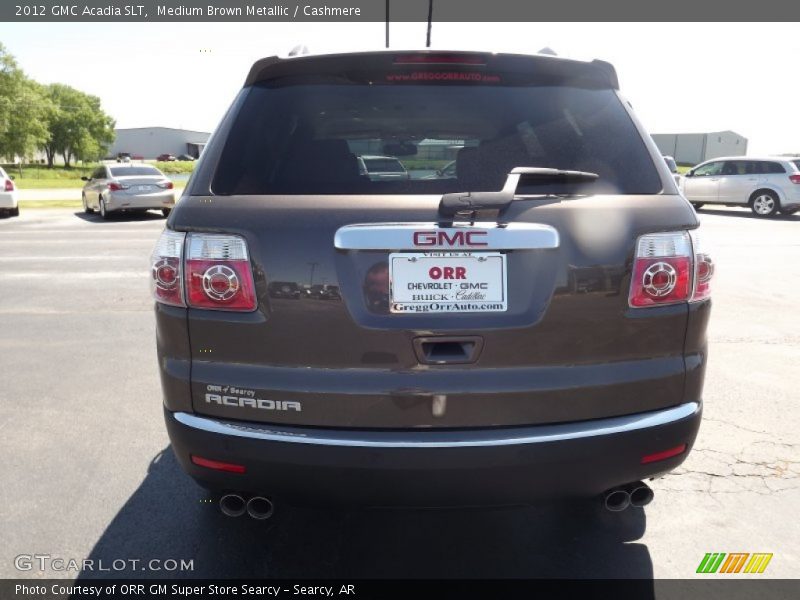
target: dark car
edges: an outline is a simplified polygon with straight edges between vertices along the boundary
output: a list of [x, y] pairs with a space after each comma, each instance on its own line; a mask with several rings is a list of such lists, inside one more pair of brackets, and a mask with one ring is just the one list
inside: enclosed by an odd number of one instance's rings
[[338, 286], [323, 284], [317, 284], [311, 286], [308, 291], [308, 295], [310, 298], [326, 300], [333, 299], [341, 299]]
[[300, 286], [296, 282], [278, 281], [269, 282], [268, 289], [268, 295], [273, 298], [282, 299], [299, 299], [301, 296]]
[[674, 158], [668, 155], [664, 155], [663, 157], [666, 164], [673, 176], [673, 178], [678, 186], [680, 186], [681, 180], [681, 176], [679, 172], [677, 164]]
[[[602, 496], [611, 511], [648, 504], [653, 491], [643, 482], [680, 466], [693, 446], [701, 418], [712, 263], [699, 244], [697, 215], [678, 189], [660, 153], [620, 95], [612, 65], [543, 56], [422, 51], [413, 53], [380, 52], [264, 59], [254, 64], [242, 89], [206, 149], [151, 258], [159, 360], [168, 433], [181, 468], [201, 484], [220, 493], [223, 513], [267, 518], [275, 502], [385, 506], [513, 505], [550, 497]], [[459, 145], [454, 178], [373, 180], [360, 174], [358, 156], [400, 140], [425, 140], [430, 152]], [[309, 282], [318, 276], [336, 286], [338, 296], [325, 302], [278, 302], [286, 281]]]
[[161, 155], [157, 156], [156, 160], [160, 162], [173, 162], [177, 160], [177, 159], [174, 155], [168, 154], [159, 154]]

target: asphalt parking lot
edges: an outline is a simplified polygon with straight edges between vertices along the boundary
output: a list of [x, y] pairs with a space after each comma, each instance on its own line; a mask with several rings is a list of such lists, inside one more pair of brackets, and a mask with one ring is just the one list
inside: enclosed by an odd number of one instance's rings
[[[334, 511], [279, 508], [275, 519], [264, 523], [223, 517], [205, 493], [181, 472], [171, 453], [162, 420], [160, 387], [156, 365], [153, 313], [147, 285], [147, 258], [165, 221], [157, 214], [106, 221], [65, 209], [23, 210], [21, 218], [0, 220], [0, 452], [3, 458], [0, 497], [0, 577], [180, 576], [185, 577], [595, 577], [690, 578], [706, 552], [774, 552], [765, 577], [798, 577], [800, 560], [800, 330], [800, 215], [772, 220], [757, 220], [744, 210], [701, 210], [705, 240], [717, 263], [704, 420], [696, 448], [682, 469], [652, 484], [657, 496], [649, 507], [611, 515], [593, 505], [564, 504], [517, 509], [438, 511]], [[123, 571], [17, 571], [15, 556], [35, 553], [76, 560], [128, 561]], [[142, 564], [153, 559], [193, 559], [192, 572], [143, 571]]]

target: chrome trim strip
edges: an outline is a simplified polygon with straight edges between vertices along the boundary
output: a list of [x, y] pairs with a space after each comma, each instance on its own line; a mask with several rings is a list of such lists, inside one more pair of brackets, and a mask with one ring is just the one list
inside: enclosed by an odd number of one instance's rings
[[[440, 250], [463, 251], [531, 249], [558, 249], [560, 242], [558, 231], [550, 225], [534, 223], [516, 223], [500, 224], [492, 222], [477, 222], [473, 224], [455, 224], [451, 227], [444, 228], [433, 222], [421, 222], [419, 223], [392, 223], [358, 224], [343, 226], [337, 230], [334, 239], [334, 245], [337, 249], [348, 250], [414, 250], [419, 251]], [[414, 232], [426, 232], [445, 233], [450, 240], [475, 232], [480, 232], [480, 245], [461, 243], [452, 245], [448, 244], [441, 245], [434, 239], [432, 244], [415, 244]]]
[[[699, 403], [691, 402], [665, 410], [579, 423], [532, 426], [523, 429], [539, 431], [520, 436], [520, 428], [511, 429], [459, 431], [433, 430], [406, 432], [392, 432], [348, 431], [330, 430], [324, 433], [320, 431], [293, 427], [283, 431], [271, 429], [275, 425], [259, 427], [231, 421], [223, 421], [181, 412], [174, 413], [174, 418], [185, 426], [211, 433], [266, 441], [347, 447], [384, 448], [448, 448], [510, 446], [553, 442], [624, 433], [668, 424], [694, 415], [699, 409]], [[466, 436], [474, 436], [470, 439], [462, 439]]]

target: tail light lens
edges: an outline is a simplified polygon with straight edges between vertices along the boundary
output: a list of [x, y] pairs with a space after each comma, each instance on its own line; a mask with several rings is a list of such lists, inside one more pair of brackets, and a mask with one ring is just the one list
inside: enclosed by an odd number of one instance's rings
[[710, 282], [714, 272], [714, 265], [709, 256], [702, 251], [696, 230], [690, 232], [684, 231], [649, 234], [641, 236], [637, 241], [636, 254], [633, 266], [629, 302], [630, 307], [638, 308], [674, 304], [689, 301], [698, 301], [710, 297]]
[[108, 189], [112, 191], [117, 191], [126, 190], [130, 188], [130, 186], [117, 182], [111, 182], [109, 183], [108, 184]]
[[185, 276], [187, 293], [187, 302], [190, 307], [221, 310], [249, 312], [256, 309], [255, 287], [246, 242], [240, 236], [208, 234], [188, 234], [186, 246]]
[[6, 179], [4, 185], [4, 191], [7, 192], [12, 192], [16, 189], [15, 188], [13, 181], [9, 179]]
[[708, 254], [704, 252], [700, 239], [699, 232], [693, 229], [690, 233], [694, 256], [694, 271], [692, 301], [699, 301], [710, 297], [711, 289], [710, 285], [714, 272], [714, 263]]
[[632, 275], [629, 303], [632, 307], [645, 307], [678, 303], [689, 300], [691, 292], [692, 268], [692, 253], [688, 232], [678, 232], [660, 233], [641, 236], [638, 240]]
[[185, 238], [185, 233], [165, 230], [160, 237], [151, 258], [151, 288], [154, 298], [159, 302], [175, 306], [185, 306], [183, 290], [182, 261]]
[[168, 189], [172, 189], [174, 188], [174, 184], [170, 181], [165, 181], [167, 182], [162, 182], [157, 184], [159, 188]]
[[800, 174], [793, 174], [789, 176], [789, 178], [793, 184], [800, 184]]

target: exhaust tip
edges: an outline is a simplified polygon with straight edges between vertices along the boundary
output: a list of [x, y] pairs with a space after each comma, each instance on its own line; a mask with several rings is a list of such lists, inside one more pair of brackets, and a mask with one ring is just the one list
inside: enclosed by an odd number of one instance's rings
[[619, 488], [615, 488], [605, 493], [604, 498], [604, 505], [606, 509], [612, 512], [620, 512], [625, 510], [630, 505], [631, 501], [630, 495], [626, 490]]
[[220, 498], [219, 505], [221, 512], [227, 516], [232, 517], [238, 517], [243, 515], [246, 511], [246, 504], [244, 498], [238, 494], [226, 494]]
[[252, 519], [263, 520], [268, 519], [274, 514], [274, 504], [267, 497], [255, 496], [248, 501], [246, 507], [247, 512]]
[[638, 507], [643, 507], [651, 503], [654, 498], [654, 492], [648, 485], [643, 482], [638, 482], [631, 485], [629, 492], [631, 506]]

